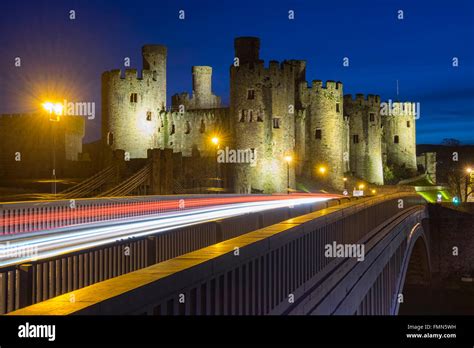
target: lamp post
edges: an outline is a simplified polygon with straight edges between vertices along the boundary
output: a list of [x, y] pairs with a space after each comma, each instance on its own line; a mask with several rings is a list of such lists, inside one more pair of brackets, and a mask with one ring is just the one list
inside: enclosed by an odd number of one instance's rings
[[468, 187], [470, 183], [470, 177], [473, 170], [471, 167], [467, 167], [469, 168], [466, 168], [466, 174], [467, 172], [465, 179], [465, 202], [467, 202], [469, 194], [471, 194], [468, 191]]
[[289, 196], [290, 190], [290, 164], [292, 160], [292, 157], [288, 155], [284, 157], [284, 159], [287, 163], [287, 193]]
[[56, 103], [46, 102], [42, 105], [44, 110], [49, 114], [49, 121], [54, 123], [51, 123], [52, 149], [52, 192], [55, 196], [57, 192], [56, 171], [56, 149], [55, 151], [56, 143], [56, 128], [53, 124], [60, 121], [60, 115], [62, 115], [63, 109], [63, 105], [60, 103]]
[[216, 165], [215, 169], [216, 179], [216, 188], [220, 186], [219, 184], [218, 171], [218, 154], [217, 152], [219, 148], [219, 138], [216, 136], [214, 136], [211, 140], [211, 141], [216, 147]]

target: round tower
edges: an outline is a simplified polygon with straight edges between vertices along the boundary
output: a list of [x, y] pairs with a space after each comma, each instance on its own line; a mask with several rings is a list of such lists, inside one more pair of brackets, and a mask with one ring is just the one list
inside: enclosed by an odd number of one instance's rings
[[345, 129], [345, 125], [343, 113], [343, 86], [342, 82], [327, 81], [325, 86], [322, 85], [322, 81], [316, 79], [313, 83], [310, 93], [309, 118], [310, 137], [309, 146], [309, 161], [311, 174], [315, 179], [326, 181], [335, 188], [340, 189], [344, 189], [344, 184], [343, 179], [345, 170], [344, 159], [344, 149], [346, 148]]
[[160, 45], [145, 45], [142, 47], [143, 69], [152, 71], [153, 80], [158, 82], [159, 86], [156, 97], [160, 106], [164, 109], [166, 106], [166, 76], [167, 54], [167, 50], [166, 46]]
[[212, 103], [212, 91], [211, 87], [212, 75], [212, 67], [206, 66], [192, 66], [193, 86], [193, 97], [195, 100], [195, 107], [198, 108], [209, 107]]
[[392, 102], [383, 102], [381, 108], [383, 131], [383, 145], [387, 163], [406, 168], [411, 171], [413, 175], [417, 172], [416, 154], [416, 132], [415, 121], [419, 114], [417, 103], [409, 102]]
[[379, 185], [383, 185], [383, 179], [382, 148], [381, 146], [382, 136], [380, 110], [380, 96], [368, 95], [366, 100], [362, 94], [357, 94], [354, 101], [351, 95], [344, 96], [344, 114], [348, 117], [349, 121], [350, 161], [350, 168], [354, 175], [367, 181]]
[[[235, 56], [239, 58], [239, 66], [232, 65], [230, 71], [231, 75], [230, 114], [235, 149], [239, 151], [252, 151], [256, 159], [255, 163], [235, 163], [235, 191], [239, 193], [249, 193], [253, 190], [266, 193], [279, 192], [286, 192], [289, 183], [290, 187], [294, 187], [295, 113], [288, 107], [295, 104], [295, 84], [294, 67], [290, 64], [271, 61], [268, 68], [264, 67], [263, 61], [258, 60], [259, 39], [255, 38], [238, 38], [235, 42]], [[292, 156], [293, 162], [288, 164], [285, 160], [285, 156]]]

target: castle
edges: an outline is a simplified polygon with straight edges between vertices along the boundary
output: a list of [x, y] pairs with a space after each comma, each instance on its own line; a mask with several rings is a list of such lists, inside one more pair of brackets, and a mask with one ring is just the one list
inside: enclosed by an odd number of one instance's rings
[[[310, 87], [306, 79], [306, 61], [300, 60], [270, 61], [267, 68], [259, 57], [260, 41], [254, 37], [239, 37], [234, 40], [235, 57], [230, 69], [230, 106], [222, 107], [220, 98], [212, 93], [212, 67], [195, 65], [192, 69], [193, 79], [193, 96], [184, 93], [174, 94], [171, 107], [166, 106], [166, 78], [167, 48], [160, 45], [145, 45], [142, 50], [143, 68], [140, 77], [135, 69], [126, 69], [123, 77], [121, 70], [106, 71], [102, 76], [102, 138], [105, 146], [113, 150], [122, 149], [132, 158], [145, 158], [150, 148], [170, 148], [186, 157], [197, 151], [203, 156], [216, 156], [216, 145], [210, 140], [217, 135], [222, 139], [220, 146], [228, 146], [235, 149], [248, 149], [257, 155], [255, 164], [237, 163], [233, 165], [234, 189], [236, 193], [265, 192], [282, 192], [295, 187], [296, 178], [301, 176], [319, 178], [318, 171], [324, 167], [326, 183], [339, 190], [344, 187], [343, 178], [349, 174], [378, 185], [383, 184], [383, 166], [387, 163], [416, 171], [416, 150], [415, 115], [406, 103], [395, 102], [384, 108], [379, 96], [357, 94], [355, 98], [343, 94], [343, 84], [339, 82], [314, 80]], [[292, 162], [284, 161], [290, 155]]]

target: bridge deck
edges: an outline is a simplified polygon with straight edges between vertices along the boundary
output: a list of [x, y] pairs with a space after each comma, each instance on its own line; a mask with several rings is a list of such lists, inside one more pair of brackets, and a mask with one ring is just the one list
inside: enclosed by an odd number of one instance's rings
[[[315, 220], [320, 226], [348, 215], [359, 209], [382, 202], [383, 198], [366, 199], [328, 208], [287, 220], [283, 222], [216, 244], [183, 255], [151, 266], [86, 287], [10, 313], [8, 315], [58, 315], [81, 314], [109, 314], [114, 313], [114, 309], [120, 308], [122, 312], [135, 313], [146, 306], [147, 301], [158, 298], [166, 298], [173, 290], [177, 293], [189, 283], [194, 283], [204, 279], [209, 279], [240, 263], [257, 255], [263, 255], [283, 243], [278, 237], [306, 233], [309, 227], [314, 228]], [[391, 196], [392, 200], [398, 197], [414, 196], [405, 194], [399, 194]], [[238, 259], [233, 255], [237, 247], [240, 253]]]

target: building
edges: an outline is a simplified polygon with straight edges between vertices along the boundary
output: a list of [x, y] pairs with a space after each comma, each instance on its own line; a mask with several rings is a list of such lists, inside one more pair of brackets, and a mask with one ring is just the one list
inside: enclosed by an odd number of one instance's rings
[[[383, 164], [390, 164], [416, 170], [416, 140], [415, 125], [416, 113], [399, 113], [407, 103], [391, 103], [388, 109], [378, 96], [358, 94], [354, 100], [351, 96], [344, 96], [342, 82], [314, 80], [310, 86], [306, 79], [306, 62], [301, 60], [270, 61], [267, 67], [260, 57], [260, 39], [253, 37], [238, 37], [234, 41], [235, 59], [230, 68], [230, 107], [222, 107], [220, 98], [212, 93], [212, 67], [193, 66], [193, 92], [191, 98], [186, 92], [173, 95], [171, 108], [166, 106], [166, 78], [167, 48], [159, 45], [147, 45], [143, 47], [143, 69], [140, 75], [135, 69], [107, 71], [102, 74], [102, 132], [104, 145], [113, 150], [122, 149], [132, 158], [145, 158], [149, 148], [170, 148], [189, 157], [195, 150], [205, 156], [215, 156], [217, 148], [223, 146], [250, 151], [257, 159], [252, 163], [234, 163], [234, 190], [239, 193], [262, 192], [285, 192], [288, 186], [294, 189], [297, 177], [304, 176], [320, 180], [323, 176], [329, 185], [337, 189], [343, 189], [343, 177], [350, 174], [374, 184], [383, 184]], [[211, 139], [217, 135], [224, 141], [213, 145]], [[290, 156], [292, 161], [284, 161]]]

